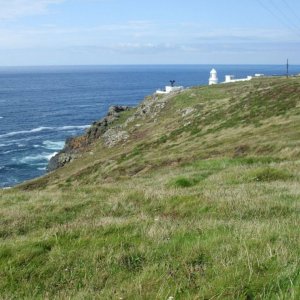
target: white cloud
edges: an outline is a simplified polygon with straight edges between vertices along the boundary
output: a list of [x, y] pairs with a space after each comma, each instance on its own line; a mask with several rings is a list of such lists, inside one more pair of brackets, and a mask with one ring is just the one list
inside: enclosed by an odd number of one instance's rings
[[57, 4], [62, 2], [65, 0], [0, 0], [0, 20], [11, 19], [29, 15], [33, 15], [42, 14], [46, 12], [49, 5], [53, 4]]

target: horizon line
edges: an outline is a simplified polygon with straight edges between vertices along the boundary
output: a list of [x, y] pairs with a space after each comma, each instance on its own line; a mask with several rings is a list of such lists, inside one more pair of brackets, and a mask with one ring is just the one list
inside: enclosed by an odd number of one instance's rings
[[[252, 63], [218, 63], [212, 64], [214, 63], [186, 63], [188, 64], [180, 63], [165, 63], [145, 64], [141, 63], [137, 64], [86, 64], [53, 64], [29, 65], [0, 65], [0, 68], [24, 68], [47, 67], [86, 67], [109, 66], [285, 66], [286, 62], [281, 64], [279, 63], [274, 64], [270, 63], [263, 64], [261, 63], [256, 63], [258, 64]], [[289, 63], [289, 66], [300, 66], [300, 63], [297, 63], [293, 64]]]

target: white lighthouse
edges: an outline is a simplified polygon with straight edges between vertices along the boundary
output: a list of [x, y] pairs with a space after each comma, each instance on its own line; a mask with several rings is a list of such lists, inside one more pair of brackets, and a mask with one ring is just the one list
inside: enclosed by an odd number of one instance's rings
[[213, 68], [210, 73], [209, 84], [209, 85], [218, 84], [218, 82], [217, 71]]

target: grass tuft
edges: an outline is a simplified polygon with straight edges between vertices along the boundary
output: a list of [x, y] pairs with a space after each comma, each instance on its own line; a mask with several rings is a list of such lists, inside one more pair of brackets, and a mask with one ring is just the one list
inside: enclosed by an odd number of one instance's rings
[[180, 177], [176, 179], [172, 182], [172, 185], [175, 187], [182, 188], [186, 188], [191, 187], [195, 185], [195, 181], [191, 180], [187, 178], [181, 177]]
[[293, 178], [293, 175], [291, 174], [286, 170], [278, 169], [270, 167], [266, 167], [268, 168], [260, 168], [250, 172], [249, 176], [251, 177], [253, 181], [266, 182], [281, 180], [281, 181], [285, 181]]

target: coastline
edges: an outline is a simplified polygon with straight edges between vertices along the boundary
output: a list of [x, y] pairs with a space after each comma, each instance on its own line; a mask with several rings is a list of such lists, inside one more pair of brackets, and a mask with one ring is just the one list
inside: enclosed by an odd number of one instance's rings
[[[6, 168], [0, 171], [0, 180], [3, 184], [9, 178], [7, 184], [11, 186], [46, 174], [43, 170], [48, 164], [45, 157], [62, 149], [49, 150], [43, 145], [43, 141], [65, 141], [68, 136], [75, 136], [85, 133], [81, 130], [73, 134], [71, 129], [64, 132], [68, 124], [90, 124], [100, 116], [105, 116], [108, 108], [116, 103], [121, 105], [136, 106], [140, 104], [145, 95], [151, 95], [157, 88], [161, 88], [173, 77], [177, 83], [186, 87], [207, 85], [210, 67], [209, 65], [190, 65], [185, 67], [176, 65], [168, 66], [149, 66], [116, 66], [112, 69], [108, 67], [99, 67], [85, 68], [78, 67], [74, 78], [70, 67], [70, 72], [63, 73], [54, 67], [47, 73], [47, 68], [41, 68], [44, 72], [38, 72], [31, 69], [20, 73], [13, 71], [0, 73], [4, 75], [0, 81], [3, 85], [11, 83], [5, 81], [6, 75], [24, 77], [26, 86], [30, 86], [30, 82], [39, 83], [37, 90], [29, 91], [29, 99], [42, 99], [47, 105], [41, 108], [39, 102], [28, 102], [27, 112], [20, 114], [17, 109], [18, 98], [14, 98], [14, 92], [23, 93], [24, 86], [14, 85], [10, 86], [9, 102], [0, 96], [0, 110], [6, 121], [1, 128], [0, 134], [5, 135], [0, 144], [11, 144], [10, 146], [0, 148], [0, 165]], [[215, 65], [220, 78], [225, 74], [234, 74], [239, 78], [257, 72], [268, 74], [278, 73], [280, 66], [271, 66], [268, 73], [260, 69], [259, 65], [243, 66], [228, 65], [224, 68], [220, 65]], [[74, 86], [65, 93], [64, 87], [70, 85], [75, 78], [79, 82], [83, 81], [81, 74], [84, 69], [90, 81], [80, 90], [80, 85]], [[54, 83], [50, 80], [58, 78], [63, 82], [68, 83], [53, 89]], [[10, 137], [10, 133], [22, 131], [26, 129], [26, 134]], [[32, 111], [32, 107], [40, 108], [40, 113], [35, 115]], [[40, 114], [46, 114], [46, 122], [41, 123]], [[8, 107], [12, 112], [9, 118], [5, 112]], [[24, 127], [15, 127], [15, 124], [26, 124]], [[44, 93], [50, 86], [51, 93]], [[101, 71], [110, 72], [108, 77]], [[113, 86], [115, 81], [119, 83], [118, 87]], [[55, 115], [63, 115], [59, 120]], [[13, 102], [15, 107], [9, 107]], [[68, 113], [64, 114], [67, 109]]]

